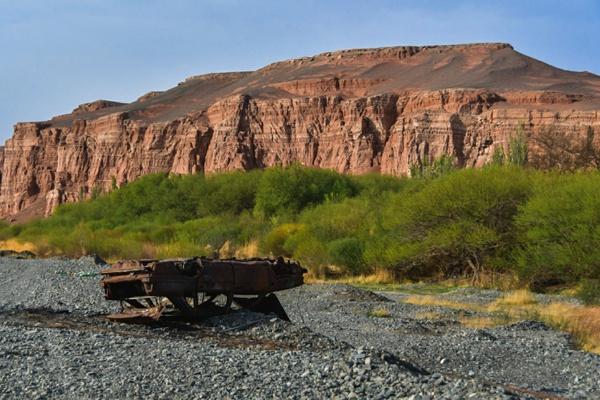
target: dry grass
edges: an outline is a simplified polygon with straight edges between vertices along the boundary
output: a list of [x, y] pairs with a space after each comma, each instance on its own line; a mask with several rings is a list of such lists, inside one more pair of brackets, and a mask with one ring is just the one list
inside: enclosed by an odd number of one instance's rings
[[170, 242], [168, 243], [156, 244], [146, 243], [142, 248], [142, 257], [151, 258], [177, 258], [189, 254], [197, 254], [202, 249], [196, 246], [180, 242]]
[[142, 256], [149, 259], [156, 258], [156, 256], [159, 251], [159, 250], [155, 244], [151, 243], [147, 242], [149, 243], [144, 243], [142, 246]]
[[[170, 242], [161, 244], [149, 243], [143, 243], [141, 258], [169, 258], [190, 257], [194, 255], [211, 254], [215, 251], [211, 246], [204, 246], [204, 247], [183, 242]], [[251, 241], [236, 249], [227, 241], [219, 250], [219, 256], [223, 258], [235, 257], [240, 258], [252, 258], [258, 255], [258, 241]]]
[[505, 307], [503, 312], [507, 314], [511, 320], [529, 319], [533, 319], [541, 321], [557, 329], [570, 334], [578, 346], [584, 350], [600, 354], [600, 306], [586, 306], [561, 302], [555, 302], [548, 304], [533, 304], [515, 307]]
[[441, 281], [441, 283], [449, 286], [467, 287], [475, 287], [489, 289], [497, 289], [505, 291], [510, 290], [515, 290], [523, 286], [515, 273], [505, 273], [483, 272], [478, 275], [476, 279], [467, 277], [463, 277], [451, 279], [445, 279]]
[[367, 275], [361, 275], [347, 278], [346, 282], [350, 284], [369, 285], [398, 283], [397, 279], [393, 275], [389, 270], [381, 269]]
[[258, 242], [257, 240], [253, 240], [240, 247], [235, 251], [235, 257], [238, 258], [249, 258], [258, 257], [259, 253], [259, 249]]
[[459, 322], [466, 327], [478, 329], [488, 327], [492, 327], [525, 319], [539, 320], [559, 330], [571, 334], [577, 345], [584, 350], [600, 354], [600, 306], [587, 306], [562, 302], [554, 302], [547, 304], [538, 304], [534, 294], [526, 290], [518, 290], [508, 293], [502, 297], [488, 304], [481, 306], [474, 304], [457, 302], [429, 295], [417, 295], [407, 297], [404, 301], [411, 304], [427, 306], [439, 306], [453, 309], [483, 312], [493, 314], [489, 316], [475, 316], [459, 318]]
[[505, 320], [502, 318], [487, 316], [463, 316], [459, 318], [460, 324], [466, 327], [474, 329], [480, 329], [494, 327], [504, 324]]
[[304, 276], [304, 283], [309, 284], [315, 284], [332, 283], [336, 283], [336, 281], [329, 280], [318, 276], [310, 269], [308, 269], [308, 271]]
[[[305, 281], [312, 283], [340, 283], [361, 286], [376, 286], [381, 285], [382, 287], [386, 285], [399, 285], [398, 281], [389, 270], [380, 269], [370, 274], [353, 276], [344, 276], [334, 279], [318, 276], [311, 271], [305, 275]], [[336, 266], [330, 266], [327, 268], [336, 271]]]
[[494, 309], [500, 309], [504, 307], [518, 307], [531, 305], [538, 303], [533, 293], [527, 290], [522, 289], [510, 292], [501, 298], [493, 302], [490, 307]]
[[30, 251], [37, 254], [38, 248], [34, 243], [28, 242], [24, 242], [18, 241], [14, 239], [7, 239], [9, 240], [0, 241], [0, 249], [17, 251], [21, 252], [22, 251]]
[[600, 354], [600, 306], [581, 306], [556, 303], [540, 310], [541, 315], [543, 320], [558, 328], [571, 334], [574, 338], [584, 350]]
[[442, 319], [443, 315], [437, 312], [430, 311], [426, 311], [424, 312], [420, 312], [415, 314], [415, 318], [420, 319], [431, 320], [435, 320]]
[[385, 308], [381, 307], [371, 310], [368, 314], [369, 317], [382, 318], [391, 318], [391, 314], [389, 310]]
[[231, 241], [225, 241], [221, 248], [218, 251], [219, 258], [229, 258], [233, 257], [235, 253], [233, 247], [230, 242]]
[[431, 295], [412, 295], [404, 299], [405, 303], [424, 306], [438, 306], [452, 309], [465, 310], [479, 311], [480, 307], [475, 304], [454, 301], [441, 298]]

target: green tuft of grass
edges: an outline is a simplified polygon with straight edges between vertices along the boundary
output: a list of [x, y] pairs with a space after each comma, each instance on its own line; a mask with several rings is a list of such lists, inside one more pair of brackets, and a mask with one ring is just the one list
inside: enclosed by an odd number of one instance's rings
[[374, 318], [391, 318], [392, 316], [389, 310], [385, 308], [381, 307], [373, 309], [369, 311], [368, 316]]

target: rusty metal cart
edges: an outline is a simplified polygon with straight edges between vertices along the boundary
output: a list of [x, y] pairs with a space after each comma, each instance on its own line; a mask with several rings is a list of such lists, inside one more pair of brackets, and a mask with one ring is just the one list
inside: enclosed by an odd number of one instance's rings
[[102, 271], [103, 276], [101, 283], [104, 289], [106, 300], [121, 300], [122, 312], [109, 315], [110, 320], [125, 322], [147, 322], [156, 321], [165, 313], [176, 314], [190, 320], [227, 313], [231, 308], [232, 304], [258, 312], [277, 314], [280, 318], [290, 320], [274, 292], [292, 288], [303, 284], [303, 274], [307, 271], [297, 263], [280, 259], [212, 259], [200, 257], [188, 259], [144, 260], [129, 260], [121, 261]]

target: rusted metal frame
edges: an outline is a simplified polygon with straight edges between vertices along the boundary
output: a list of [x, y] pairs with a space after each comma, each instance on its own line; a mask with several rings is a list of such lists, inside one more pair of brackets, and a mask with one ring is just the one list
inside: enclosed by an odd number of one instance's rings
[[[188, 318], [195, 318], [207, 315], [228, 312], [233, 302], [241, 306], [263, 312], [274, 312], [287, 320], [287, 315], [276, 297], [269, 293], [301, 285], [303, 281], [303, 275], [306, 271], [297, 264], [275, 260], [254, 259], [250, 260], [215, 260], [196, 258], [184, 260], [136, 260], [120, 262], [102, 272], [104, 276], [102, 281], [106, 298], [124, 301], [137, 309], [135, 314], [129, 310], [129, 316], [141, 317], [145, 315], [155, 318], [160, 317], [163, 308], [161, 302], [144, 296], [163, 296], [169, 298], [173, 305]], [[225, 306], [220, 306], [215, 303], [216, 297], [221, 294], [226, 296]], [[253, 298], [235, 298], [235, 295], [247, 295], [258, 296]], [[141, 297], [146, 304], [141, 303], [136, 297]], [[202, 301], [198, 299], [200, 292], [203, 296]], [[208, 300], [204, 300], [205, 294], [209, 296]], [[191, 298], [192, 305], [188, 302], [187, 298]]]

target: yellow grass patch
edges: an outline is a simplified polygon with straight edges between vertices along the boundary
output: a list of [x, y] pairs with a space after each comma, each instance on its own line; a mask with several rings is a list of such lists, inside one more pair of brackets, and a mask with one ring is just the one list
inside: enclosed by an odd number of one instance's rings
[[304, 274], [304, 283], [311, 284], [335, 283], [335, 281], [325, 279], [321, 277], [316, 274], [310, 269], [308, 269], [308, 272]]
[[469, 278], [465, 277], [444, 279], [436, 283], [449, 286], [463, 286], [504, 290], [513, 290], [522, 287], [522, 283], [520, 283], [517, 275], [509, 272], [505, 273], [483, 272], [478, 275], [477, 279]]
[[233, 256], [234, 255], [234, 251], [233, 247], [230, 242], [231, 241], [225, 241], [225, 242], [219, 250], [218, 252], [220, 258], [229, 258]]
[[249, 258], [258, 257], [259, 253], [258, 242], [259, 241], [253, 240], [240, 247], [236, 250], [235, 255], [238, 258]]
[[475, 304], [454, 301], [441, 298], [436, 296], [430, 295], [413, 295], [406, 297], [403, 301], [406, 303], [417, 305], [426, 306], [437, 306], [461, 310], [471, 310], [478, 311], [481, 307]]
[[370, 284], [385, 284], [396, 283], [398, 282], [390, 271], [383, 269], [379, 269], [372, 273], [367, 275], [360, 275], [346, 278], [344, 281], [349, 284], [363, 284], [361, 285]]
[[392, 316], [391, 315], [390, 311], [385, 308], [381, 307], [372, 310], [367, 314], [371, 317], [382, 318], [389, 318]]
[[155, 244], [147, 242], [142, 245], [142, 257], [151, 259], [156, 258], [157, 254], [159, 250]]
[[429, 311], [425, 311], [427, 312], [420, 312], [415, 314], [415, 318], [420, 319], [431, 320], [435, 320], [443, 318], [442, 314], [435, 312]]
[[527, 290], [523, 290], [519, 290], [510, 292], [501, 298], [493, 302], [491, 305], [494, 308], [500, 308], [508, 306], [524, 306], [538, 303], [533, 293]]
[[427, 306], [439, 306], [453, 309], [477, 311], [491, 313], [491, 316], [475, 316], [469, 317], [464, 316], [458, 319], [464, 326], [476, 329], [495, 326], [525, 319], [531, 319], [541, 321], [559, 330], [571, 334], [578, 346], [584, 350], [600, 354], [600, 306], [587, 306], [557, 301], [546, 304], [541, 304], [536, 301], [534, 294], [526, 290], [519, 290], [508, 293], [504, 296], [492, 302], [482, 306], [452, 301], [435, 296], [409, 296], [404, 301], [411, 304]]
[[600, 354], [600, 306], [584, 306], [560, 302], [543, 305], [539, 305], [535, 307], [540, 320], [555, 328], [568, 333], [572, 335], [577, 344], [584, 350]]
[[14, 239], [7, 239], [9, 240], [0, 241], [0, 249], [7, 250], [20, 251], [18, 252], [25, 251], [29, 251], [33, 252], [37, 254], [37, 247], [34, 243], [28, 242], [24, 242], [18, 241]]
[[[381, 290], [385, 289], [385, 285], [399, 285], [398, 281], [391, 272], [381, 269], [369, 274], [352, 276], [341, 276], [334, 279], [316, 275], [310, 271], [305, 275], [305, 281], [311, 283], [337, 283], [361, 286], [374, 286], [381, 285]], [[336, 266], [328, 266], [327, 268], [332, 271], [338, 273], [338, 275], [343, 275]]]

